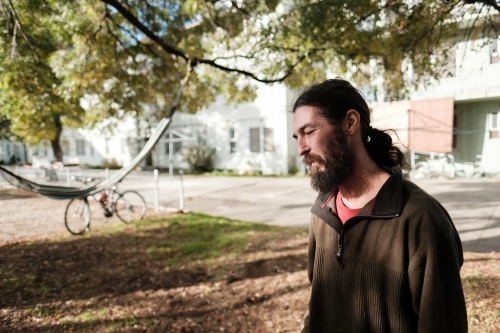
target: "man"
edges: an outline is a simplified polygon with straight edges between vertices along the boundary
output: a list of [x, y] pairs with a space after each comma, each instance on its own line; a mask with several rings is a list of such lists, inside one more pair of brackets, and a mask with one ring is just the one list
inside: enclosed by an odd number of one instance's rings
[[407, 167], [404, 156], [387, 133], [371, 127], [369, 108], [360, 93], [347, 81], [335, 78], [313, 86], [299, 96], [293, 107], [294, 136], [298, 144], [298, 152], [309, 167], [312, 187], [320, 193], [311, 210], [308, 274], [312, 287], [309, 309], [302, 332], [321, 333], [339, 332], [404, 333], [408, 332], [431, 333], [456, 333], [467, 332], [467, 315], [459, 271], [463, 261], [461, 241], [448, 213], [436, 200], [410, 181], [402, 179], [401, 167]]

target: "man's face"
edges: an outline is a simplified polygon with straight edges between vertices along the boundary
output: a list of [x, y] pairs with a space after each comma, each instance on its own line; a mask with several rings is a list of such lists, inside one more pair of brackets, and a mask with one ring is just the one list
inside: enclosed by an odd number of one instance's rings
[[294, 136], [297, 140], [298, 146], [298, 154], [304, 157], [303, 161], [309, 168], [309, 174], [311, 177], [311, 186], [316, 190], [322, 192], [328, 192], [343, 182], [351, 175], [354, 168], [354, 162], [353, 154], [347, 136], [343, 131], [340, 124], [335, 126], [328, 123], [327, 120], [320, 116], [316, 108], [308, 106], [301, 106], [296, 109], [294, 115]]

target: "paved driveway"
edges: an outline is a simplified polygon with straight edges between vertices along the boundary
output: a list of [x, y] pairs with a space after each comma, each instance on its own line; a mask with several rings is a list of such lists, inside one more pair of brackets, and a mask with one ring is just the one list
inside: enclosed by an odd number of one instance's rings
[[[310, 188], [308, 177], [221, 177], [187, 176], [184, 179], [184, 206], [187, 210], [248, 221], [262, 222], [275, 225], [308, 228], [310, 215], [309, 210], [317, 194]], [[421, 180], [417, 182], [422, 188], [437, 198], [449, 212], [460, 234], [465, 250], [479, 252], [500, 251], [500, 179], [470, 179], [458, 178], [453, 180], [439, 179]], [[65, 232], [63, 222], [64, 210], [67, 203], [40, 197], [18, 198], [7, 194], [0, 198], [0, 243], [33, 236], [41, 236]], [[135, 189], [142, 193], [150, 205], [154, 205], [154, 181], [152, 172], [132, 172], [119, 186], [120, 190]], [[170, 178], [167, 174], [159, 174], [159, 203], [162, 208], [179, 209], [179, 177]], [[103, 214], [98, 208], [92, 219], [93, 226], [115, 223], [111, 220], [96, 219]], [[91, 171], [100, 175], [103, 171]], [[81, 174], [91, 172], [84, 169]]]
[[[304, 177], [225, 177], [185, 176], [184, 183], [185, 209], [193, 211], [243, 220], [261, 222], [276, 225], [290, 226], [307, 228], [310, 216], [309, 210], [317, 194], [309, 187], [309, 180]], [[487, 178], [475, 179], [458, 178], [453, 180], [441, 179], [429, 179], [416, 181], [423, 189], [437, 198], [449, 212], [460, 234], [465, 250], [479, 252], [500, 251], [500, 180]], [[179, 178], [175, 177], [171, 180], [167, 174], [159, 174], [160, 205], [175, 208], [179, 208]], [[121, 184], [122, 188], [135, 188], [144, 193], [150, 203], [154, 202], [152, 187], [152, 173], [143, 172], [134, 174]]]

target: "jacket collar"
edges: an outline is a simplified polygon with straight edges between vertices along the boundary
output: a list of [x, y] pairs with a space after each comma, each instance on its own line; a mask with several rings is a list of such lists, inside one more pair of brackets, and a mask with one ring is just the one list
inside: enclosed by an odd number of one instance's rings
[[[357, 215], [362, 216], [378, 217], [383, 218], [398, 216], [401, 214], [403, 207], [403, 179], [401, 169], [397, 167], [393, 168], [384, 167], [384, 170], [388, 171], [391, 175], [380, 189], [375, 198], [369, 201], [360, 211]], [[335, 197], [338, 192], [338, 187], [327, 193], [319, 193], [317, 198], [311, 209], [311, 213], [317, 216], [338, 231], [343, 227], [339, 220], [336, 214], [332, 214], [336, 210], [331, 208], [329, 204]]]

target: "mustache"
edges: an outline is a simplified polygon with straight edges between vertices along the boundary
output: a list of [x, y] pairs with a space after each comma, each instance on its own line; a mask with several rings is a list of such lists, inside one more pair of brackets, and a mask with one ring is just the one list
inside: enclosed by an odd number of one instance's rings
[[307, 165], [311, 165], [314, 162], [316, 162], [320, 164], [324, 164], [325, 162], [325, 161], [321, 156], [311, 153], [306, 154], [303, 159], [303, 163]]

